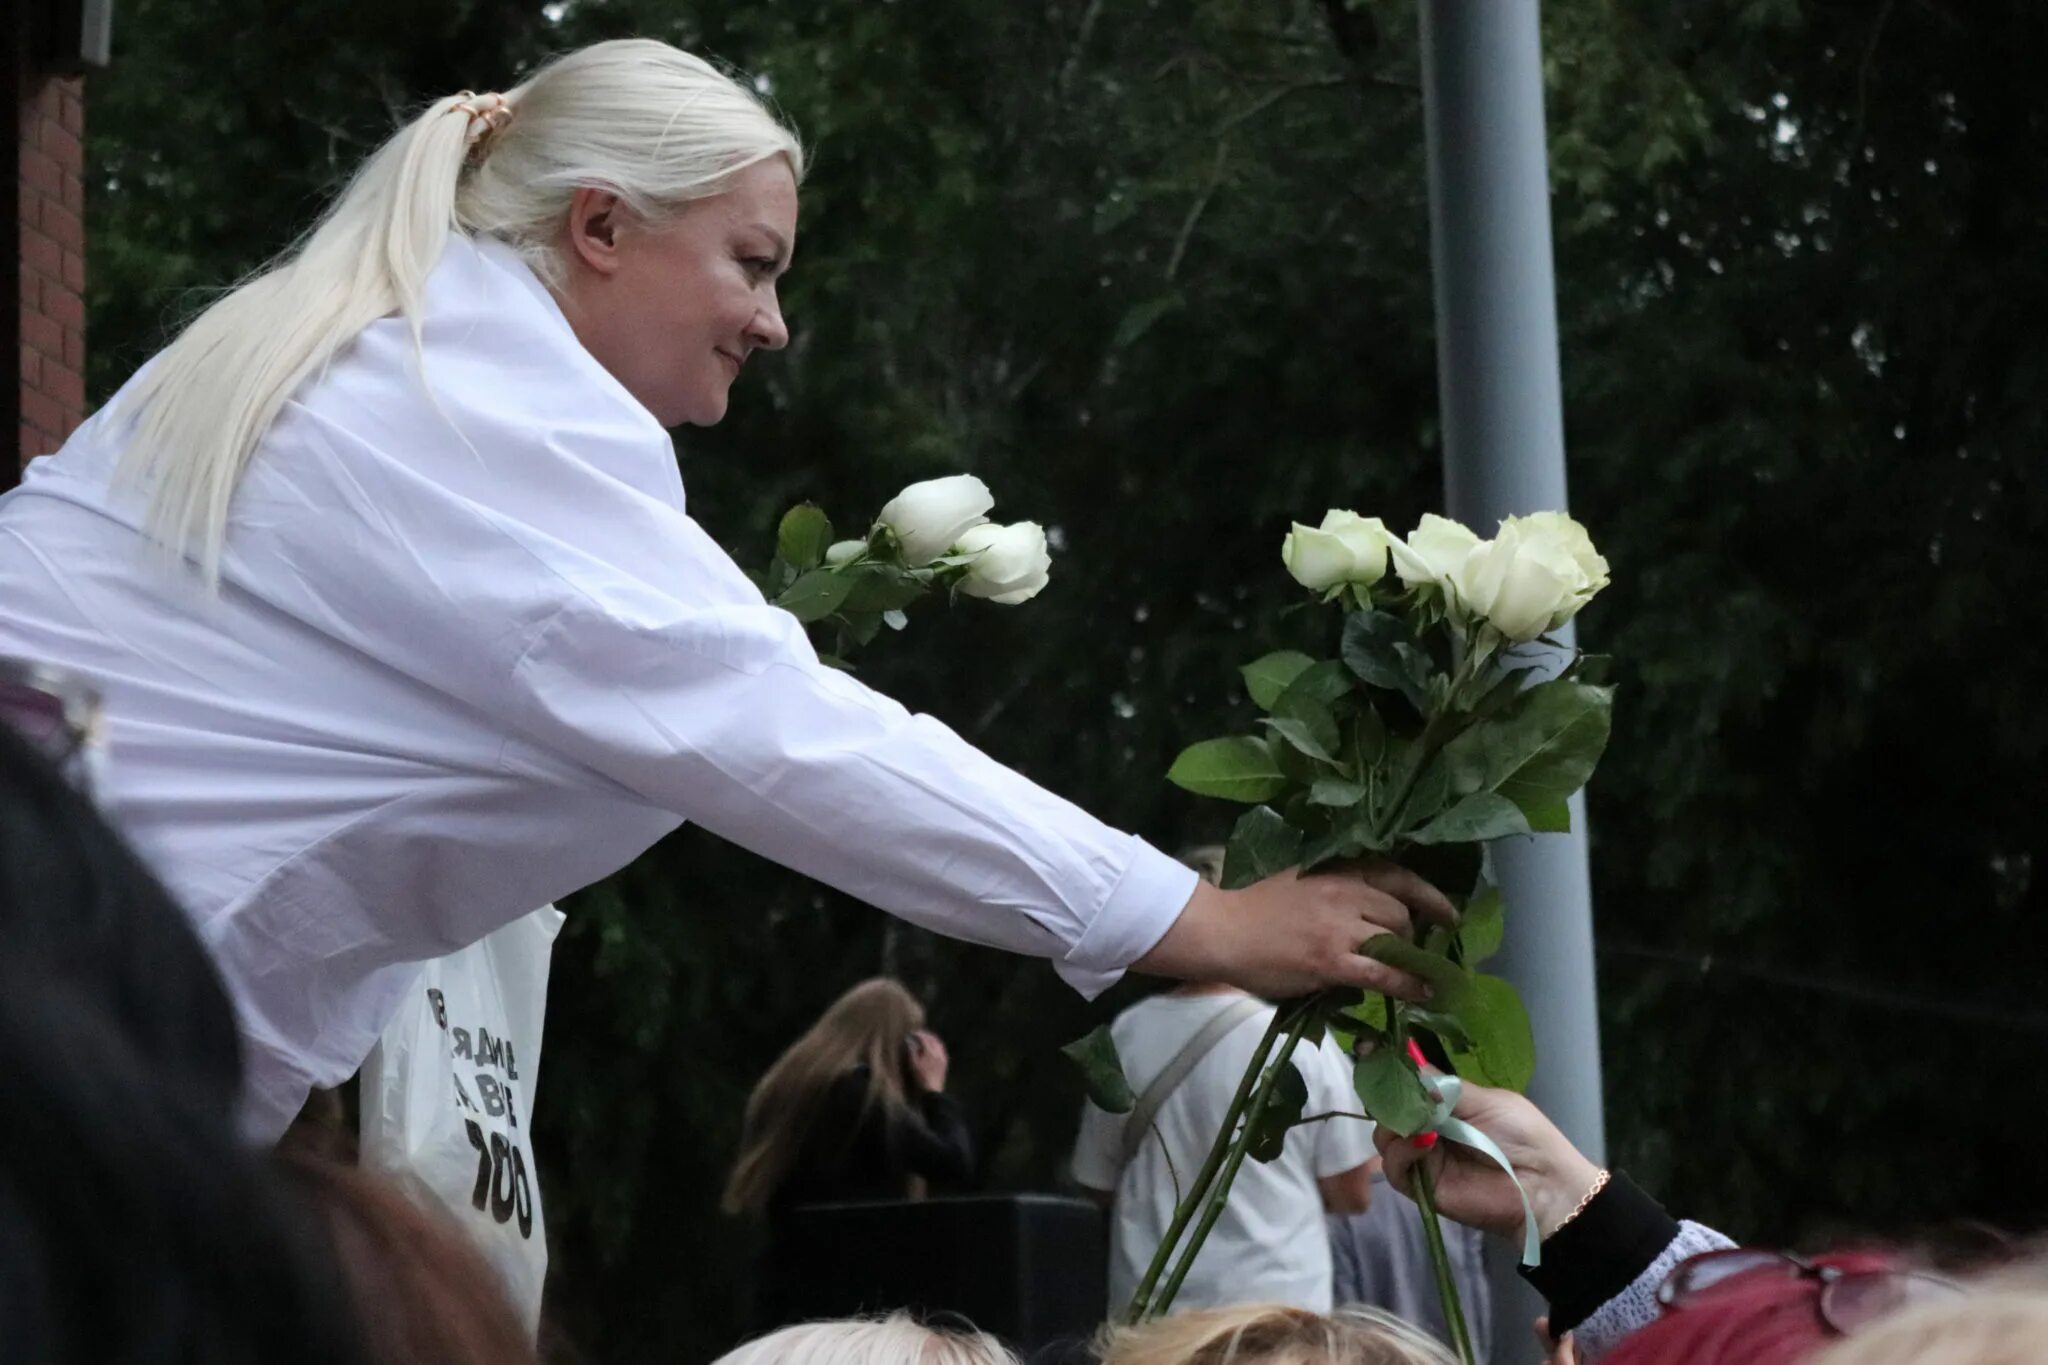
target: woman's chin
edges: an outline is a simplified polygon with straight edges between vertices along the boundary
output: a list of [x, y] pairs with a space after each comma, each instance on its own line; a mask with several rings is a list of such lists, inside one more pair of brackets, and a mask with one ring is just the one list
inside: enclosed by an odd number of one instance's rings
[[704, 394], [684, 403], [679, 403], [672, 411], [677, 420], [669, 421], [664, 414], [664, 425], [671, 428], [683, 426], [707, 427], [716, 425], [727, 415], [729, 400], [727, 392], [721, 391], [714, 394]]

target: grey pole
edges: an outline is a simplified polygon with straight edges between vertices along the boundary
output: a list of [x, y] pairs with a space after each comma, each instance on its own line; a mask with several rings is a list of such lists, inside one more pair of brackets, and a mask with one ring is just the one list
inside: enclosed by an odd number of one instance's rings
[[[1485, 536], [1504, 515], [1567, 507], [1537, 0], [1419, 0], [1445, 475], [1449, 513]], [[1605, 1148], [1584, 801], [1573, 798], [1571, 834], [1504, 841], [1494, 849], [1495, 870], [1510, 904], [1506, 942], [1495, 968], [1517, 985], [1529, 1006], [1539, 1058], [1530, 1095], [1591, 1158], [1603, 1162]], [[1513, 1252], [1491, 1257], [1494, 1285], [1493, 1362], [1539, 1361], [1527, 1324], [1541, 1311], [1540, 1301], [1513, 1273]]]

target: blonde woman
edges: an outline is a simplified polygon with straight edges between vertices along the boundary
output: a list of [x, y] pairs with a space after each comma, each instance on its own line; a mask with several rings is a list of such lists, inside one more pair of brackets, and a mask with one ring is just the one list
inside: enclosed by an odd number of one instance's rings
[[1250, 1305], [1185, 1312], [1136, 1326], [1106, 1329], [1099, 1346], [1099, 1365], [1455, 1365], [1455, 1359], [1442, 1346], [1407, 1324], [1371, 1309], [1349, 1308], [1326, 1314], [1281, 1305]]
[[109, 808], [197, 921], [235, 996], [248, 1064], [247, 1131], [274, 1140], [309, 1093], [355, 1072], [423, 960], [439, 957], [618, 868], [686, 819], [936, 931], [1048, 959], [1081, 991], [1099, 991], [1129, 966], [1289, 995], [1340, 981], [1419, 995], [1419, 984], [1357, 953], [1363, 939], [1449, 907], [1409, 876], [1281, 878], [1219, 893], [1142, 841], [1099, 822], [817, 659], [793, 617], [769, 605], [688, 511], [668, 429], [720, 421], [740, 370], [789, 341], [777, 290], [795, 252], [804, 150], [746, 87], [701, 60], [654, 41], [612, 41], [564, 55], [507, 92], [439, 97], [375, 153], [302, 242], [206, 310], [0, 504], [0, 650], [82, 674], [104, 695], [112, 751]]

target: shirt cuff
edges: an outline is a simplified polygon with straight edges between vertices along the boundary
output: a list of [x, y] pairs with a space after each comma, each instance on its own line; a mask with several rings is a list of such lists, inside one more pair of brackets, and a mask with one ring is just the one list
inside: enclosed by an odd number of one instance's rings
[[1550, 1306], [1550, 1332], [1559, 1338], [1633, 1283], [1678, 1234], [1679, 1224], [1655, 1200], [1618, 1171], [1581, 1212], [1543, 1241], [1541, 1264], [1520, 1271]]
[[1705, 1252], [1731, 1248], [1735, 1244], [1718, 1232], [1691, 1221], [1680, 1222], [1678, 1234], [1634, 1280], [1611, 1299], [1602, 1304], [1573, 1329], [1572, 1337], [1582, 1360], [1592, 1362], [1620, 1344], [1628, 1336], [1657, 1320], [1663, 1312], [1656, 1295], [1667, 1277], [1680, 1262]]
[[1166, 933], [1192, 898], [1200, 877], [1193, 870], [1133, 836], [1133, 856], [1121, 879], [1092, 919], [1082, 937], [1054, 967], [1062, 979], [1090, 1000], [1119, 980], [1128, 964], [1148, 953]]

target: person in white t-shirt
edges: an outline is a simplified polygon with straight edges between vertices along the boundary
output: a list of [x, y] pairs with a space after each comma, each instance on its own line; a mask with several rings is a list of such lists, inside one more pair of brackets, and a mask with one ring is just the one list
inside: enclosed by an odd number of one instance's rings
[[[1112, 1314], [1128, 1304], [1168, 1227], [1185, 1181], [1198, 1170], [1225, 1117], [1235, 1090], [1275, 1011], [1270, 1004], [1241, 1008], [1251, 997], [1231, 986], [1197, 982], [1146, 999], [1119, 1014], [1110, 1029], [1128, 1081], [1140, 1100], [1190, 1041], [1229, 1010], [1239, 1014], [1157, 1106], [1148, 1132], [1125, 1161], [1127, 1115], [1114, 1115], [1086, 1103], [1072, 1160], [1072, 1177], [1111, 1210], [1109, 1295]], [[1173, 1302], [1174, 1310], [1252, 1303], [1281, 1303], [1323, 1313], [1332, 1309], [1332, 1257], [1323, 1214], [1362, 1212], [1368, 1207], [1376, 1161], [1370, 1121], [1339, 1116], [1290, 1130], [1281, 1156], [1270, 1163], [1243, 1162], [1222, 1211]], [[1309, 1091], [1305, 1113], [1359, 1113], [1349, 1062], [1332, 1040], [1300, 1045], [1292, 1057]], [[1209, 882], [1220, 868], [1220, 850], [1200, 849], [1185, 858]]]

